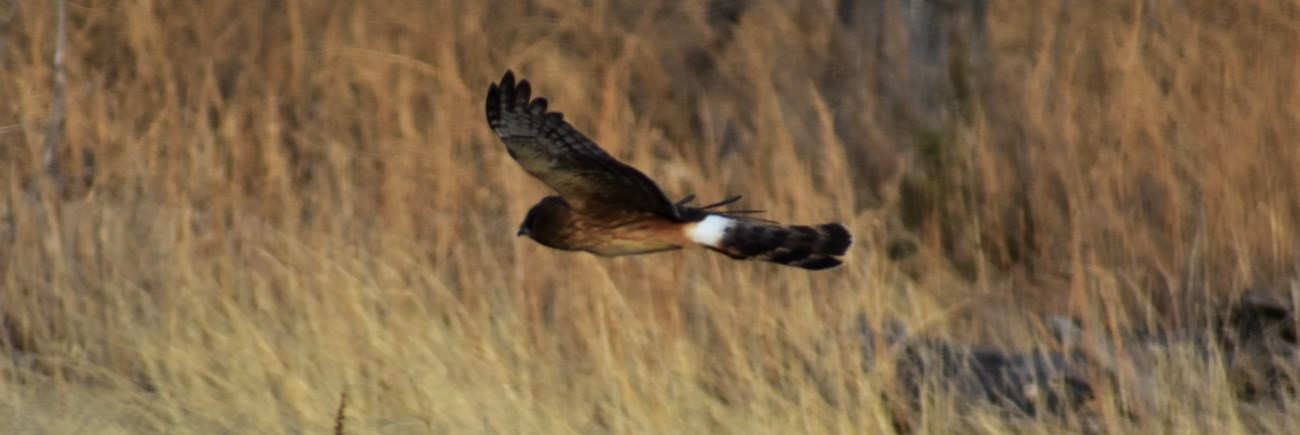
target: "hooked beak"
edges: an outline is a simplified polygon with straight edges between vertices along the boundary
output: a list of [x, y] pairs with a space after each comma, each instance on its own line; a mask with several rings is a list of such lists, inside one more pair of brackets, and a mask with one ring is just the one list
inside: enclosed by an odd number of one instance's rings
[[530, 231], [525, 227], [521, 227], [518, 231], [516, 235], [518, 237], [522, 236], [531, 235]]

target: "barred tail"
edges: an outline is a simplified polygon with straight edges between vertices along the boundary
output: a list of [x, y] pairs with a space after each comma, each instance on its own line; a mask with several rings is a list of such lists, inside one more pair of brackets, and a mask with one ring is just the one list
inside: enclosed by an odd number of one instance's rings
[[740, 219], [718, 215], [710, 215], [690, 229], [688, 235], [696, 242], [736, 259], [755, 259], [813, 270], [826, 269], [840, 265], [842, 261], [836, 257], [844, 255], [852, 242], [852, 236], [842, 224], [832, 223], [813, 226], [783, 226], [777, 223]]

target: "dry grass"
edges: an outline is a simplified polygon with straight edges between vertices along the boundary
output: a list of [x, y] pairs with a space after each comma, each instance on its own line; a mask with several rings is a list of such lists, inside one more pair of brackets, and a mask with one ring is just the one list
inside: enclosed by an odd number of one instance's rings
[[[871, 433], [891, 430], [880, 372], [863, 371], [856, 316], [904, 320], [925, 335], [1024, 348], [1040, 341], [1036, 321], [1043, 314], [1073, 315], [1104, 329], [1196, 327], [1225, 300], [1248, 288], [1279, 294], [1300, 291], [1300, 48], [1300, 6], [1292, 2], [998, 2], [990, 6], [984, 43], [954, 37], [953, 67], [934, 74], [910, 64], [897, 2], [881, 2], [844, 24], [830, 1], [793, 7], [757, 1], [729, 21], [724, 7], [702, 2], [407, 1], [346, 5], [329, 2], [81, 2], [69, 4], [66, 69], [67, 120], [52, 181], [43, 162], [53, 99], [53, 2], [11, 2], [17, 14], [0, 36], [0, 342], [7, 353], [0, 381], [0, 431], [8, 433], [319, 433], [332, 430], [346, 392], [347, 433]], [[512, 162], [482, 120], [483, 91], [508, 67], [517, 71], [608, 150], [656, 178], [674, 197], [696, 192], [705, 200], [738, 193], [776, 219], [811, 223], [843, 219], [859, 236], [845, 267], [824, 274], [731, 260], [700, 250], [612, 260], [552, 251], [513, 236], [516, 223], [545, 190]], [[1221, 367], [1171, 350], [1152, 379], [1124, 373], [1087, 410], [1107, 432], [1289, 433], [1298, 426], [1295, 400], [1267, 406], [1236, 401]], [[990, 409], [949, 412], [960, 405], [939, 395], [916, 427], [923, 432], [1000, 432], [1080, 430], [1079, 418], [1025, 420]], [[902, 239], [914, 239], [919, 253], [895, 263], [883, 254]], [[1134, 407], [1134, 389], [1162, 386]]]

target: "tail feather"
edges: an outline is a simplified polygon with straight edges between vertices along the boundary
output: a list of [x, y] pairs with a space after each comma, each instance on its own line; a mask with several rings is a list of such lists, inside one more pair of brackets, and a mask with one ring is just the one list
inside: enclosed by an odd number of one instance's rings
[[712, 249], [737, 259], [755, 259], [813, 270], [826, 269], [840, 265], [842, 261], [836, 257], [844, 255], [852, 243], [852, 235], [841, 223], [831, 223], [813, 226], [794, 225], [784, 226], [776, 223], [711, 215], [699, 224], [691, 235], [696, 241]]

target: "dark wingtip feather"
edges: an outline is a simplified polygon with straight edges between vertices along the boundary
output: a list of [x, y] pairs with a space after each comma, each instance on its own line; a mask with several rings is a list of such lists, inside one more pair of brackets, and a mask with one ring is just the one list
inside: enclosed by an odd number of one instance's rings
[[528, 106], [528, 110], [532, 113], [540, 115], [545, 113], [548, 106], [548, 101], [544, 98], [540, 97], [533, 100]]
[[717, 208], [725, 206], [736, 202], [742, 199], [744, 197], [741, 195], [736, 195], [731, 197], [730, 197], [716, 203], [700, 207], [698, 208], [701, 210], [708, 210]]
[[493, 125], [495, 120], [500, 119], [500, 98], [501, 91], [499, 86], [495, 82], [489, 86], [485, 107], [485, 112], [489, 125]]
[[504, 106], [515, 92], [515, 77], [513, 71], [508, 69], [500, 80], [500, 83], [491, 83], [488, 89], [488, 93], [485, 104], [485, 111], [489, 125], [493, 124], [494, 120], [499, 120]]
[[836, 258], [830, 257], [814, 257], [799, 263], [790, 265], [810, 270], [822, 270], [832, 268], [841, 265], [842, 261]]
[[560, 122], [563, 118], [557, 113], [547, 113], [548, 101], [544, 98], [531, 99], [531, 85], [527, 79], [517, 79], [512, 70], [507, 70], [498, 83], [493, 83], [489, 86], [486, 107], [487, 118], [490, 125], [500, 120], [503, 111], [509, 111], [526, 110], [533, 113], [546, 116], [550, 122]]
[[516, 107], [527, 107], [531, 97], [531, 85], [529, 81], [525, 79], [526, 80], [521, 80], [515, 85], [514, 96], [512, 104]]
[[508, 69], [502, 78], [500, 84], [501, 88], [509, 89], [513, 89], [515, 86], [515, 76], [512, 70]]

